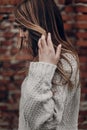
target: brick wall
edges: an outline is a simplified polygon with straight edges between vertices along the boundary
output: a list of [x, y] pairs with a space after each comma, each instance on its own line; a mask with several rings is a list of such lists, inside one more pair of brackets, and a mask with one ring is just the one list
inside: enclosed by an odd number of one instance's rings
[[[13, 13], [15, 5], [18, 3], [18, 0], [0, 0], [0, 130], [16, 130], [18, 123], [18, 112], [20, 93], [20, 87], [23, 80], [25, 76], [25, 73], [18, 73], [18, 70], [20, 70], [24, 68], [26, 59], [31, 60], [31, 57], [27, 55], [26, 50], [23, 50], [21, 53], [17, 54], [18, 50], [17, 49], [17, 42], [18, 30], [14, 21], [14, 15]], [[72, 4], [64, 5], [61, 7], [61, 11], [64, 22], [64, 26], [67, 33], [71, 40], [75, 46], [78, 46], [79, 58], [80, 56], [81, 74], [82, 90], [81, 99], [81, 103], [79, 119], [79, 130], [87, 130], [87, 82], [87, 34], [87, 0], [74, 0]], [[12, 59], [11, 60], [11, 56], [13, 56], [17, 53], [16, 58]], [[64, 2], [64, 0], [62, 0], [62, 5]], [[68, 0], [67, 0], [67, 2], [68, 4]]]
[[86, 130], [87, 128], [87, 0], [76, 0], [76, 6], [74, 7], [75, 13], [75, 14], [74, 18], [76, 22], [75, 23], [75, 30], [76, 44], [78, 45], [79, 51], [80, 62], [81, 68], [81, 75], [82, 89], [81, 104], [80, 110], [79, 123], [80, 124], [79, 127], [80, 128], [83, 130], [84, 129]]

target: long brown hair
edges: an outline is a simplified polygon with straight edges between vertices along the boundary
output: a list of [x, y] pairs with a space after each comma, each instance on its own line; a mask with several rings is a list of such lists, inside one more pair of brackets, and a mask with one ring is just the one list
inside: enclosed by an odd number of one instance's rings
[[70, 78], [72, 74], [72, 67], [69, 61], [63, 54], [66, 53], [72, 53], [72, 55], [76, 57], [76, 58], [78, 62], [78, 56], [76, 51], [72, 44], [68, 40], [64, 31], [63, 21], [59, 10], [57, 5], [56, 4], [54, 0], [25, 0], [22, 2], [16, 7], [15, 12], [15, 17], [17, 22], [21, 25], [23, 30], [25, 31], [28, 30], [29, 34], [28, 39], [29, 37], [29, 40], [27, 44], [32, 44], [32, 48], [34, 57], [37, 57], [38, 55], [38, 41], [42, 34], [45, 34], [43, 35], [47, 36], [47, 33], [50, 32], [52, 36], [53, 46], [54, 44], [54, 47], [55, 51], [57, 47], [60, 43], [62, 44], [62, 48], [61, 57], [62, 58], [68, 62], [71, 67], [71, 72], [70, 76], [67, 76], [65, 72], [62, 67], [61, 63], [61, 59], [59, 62], [57, 68], [58, 74], [59, 72], [61, 76], [68, 84], [69, 88], [72, 88], [73, 86], [72, 81], [71, 83]]

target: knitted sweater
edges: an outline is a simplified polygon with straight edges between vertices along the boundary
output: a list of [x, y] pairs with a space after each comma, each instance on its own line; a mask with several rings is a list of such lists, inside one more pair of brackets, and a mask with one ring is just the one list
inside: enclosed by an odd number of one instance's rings
[[[72, 73], [71, 80], [73, 84], [74, 85], [72, 90], [69, 90], [67, 84], [64, 85], [63, 80], [61, 80], [61, 77], [59, 73], [57, 72], [56, 71], [57, 66], [49, 63], [41, 62], [30, 62], [29, 70], [28, 74], [25, 78], [21, 86], [21, 94], [19, 112], [19, 123], [18, 130], [78, 130], [78, 118], [80, 99], [80, 85], [78, 84], [79, 82], [79, 69], [77, 73], [76, 71], [78, 66], [77, 67], [77, 62], [75, 58], [70, 54], [66, 53], [65, 55], [69, 60], [72, 66], [73, 71]], [[68, 74], [71, 72], [71, 68], [69, 64], [63, 59], [61, 59], [62, 65], [66, 73]], [[52, 81], [56, 82], [56, 84], [52, 84]], [[55, 92], [53, 95], [53, 91], [55, 91]]]

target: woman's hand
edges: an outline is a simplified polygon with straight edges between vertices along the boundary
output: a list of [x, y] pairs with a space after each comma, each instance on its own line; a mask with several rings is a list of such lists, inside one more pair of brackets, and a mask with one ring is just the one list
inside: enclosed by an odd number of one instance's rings
[[48, 33], [47, 42], [44, 35], [41, 35], [43, 36], [39, 39], [38, 43], [39, 51], [39, 61], [45, 62], [57, 65], [58, 62], [60, 57], [61, 49], [61, 44], [58, 45], [56, 52], [55, 52], [52, 41], [51, 36], [51, 35], [52, 34]]

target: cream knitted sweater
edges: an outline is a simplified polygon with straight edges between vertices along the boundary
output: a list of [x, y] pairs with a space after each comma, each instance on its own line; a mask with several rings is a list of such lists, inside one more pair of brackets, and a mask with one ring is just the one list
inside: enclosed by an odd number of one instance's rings
[[[71, 92], [70, 89], [69, 91], [67, 83], [66, 85], [63, 84], [63, 80], [61, 80], [61, 77], [56, 71], [57, 66], [55, 65], [43, 62], [30, 62], [29, 71], [28, 75], [27, 75], [22, 84], [21, 89], [20, 107], [19, 110], [19, 125], [18, 130], [78, 130], [78, 118], [80, 99], [80, 88], [78, 83], [79, 81], [79, 69], [77, 73], [76, 74], [77, 66], [78, 68], [77, 63], [74, 57], [70, 54], [66, 53], [65, 55], [69, 60], [72, 66], [73, 70], [73, 72], [71, 77], [71, 81], [72, 81], [74, 86]], [[61, 59], [62, 64], [66, 72], [66, 73], [70, 73], [71, 69], [70, 66], [65, 60]], [[57, 85], [52, 85], [52, 80], [56, 82]], [[52, 91], [56, 91], [54, 95]], [[76, 76], [76, 80], [75, 78]]]

